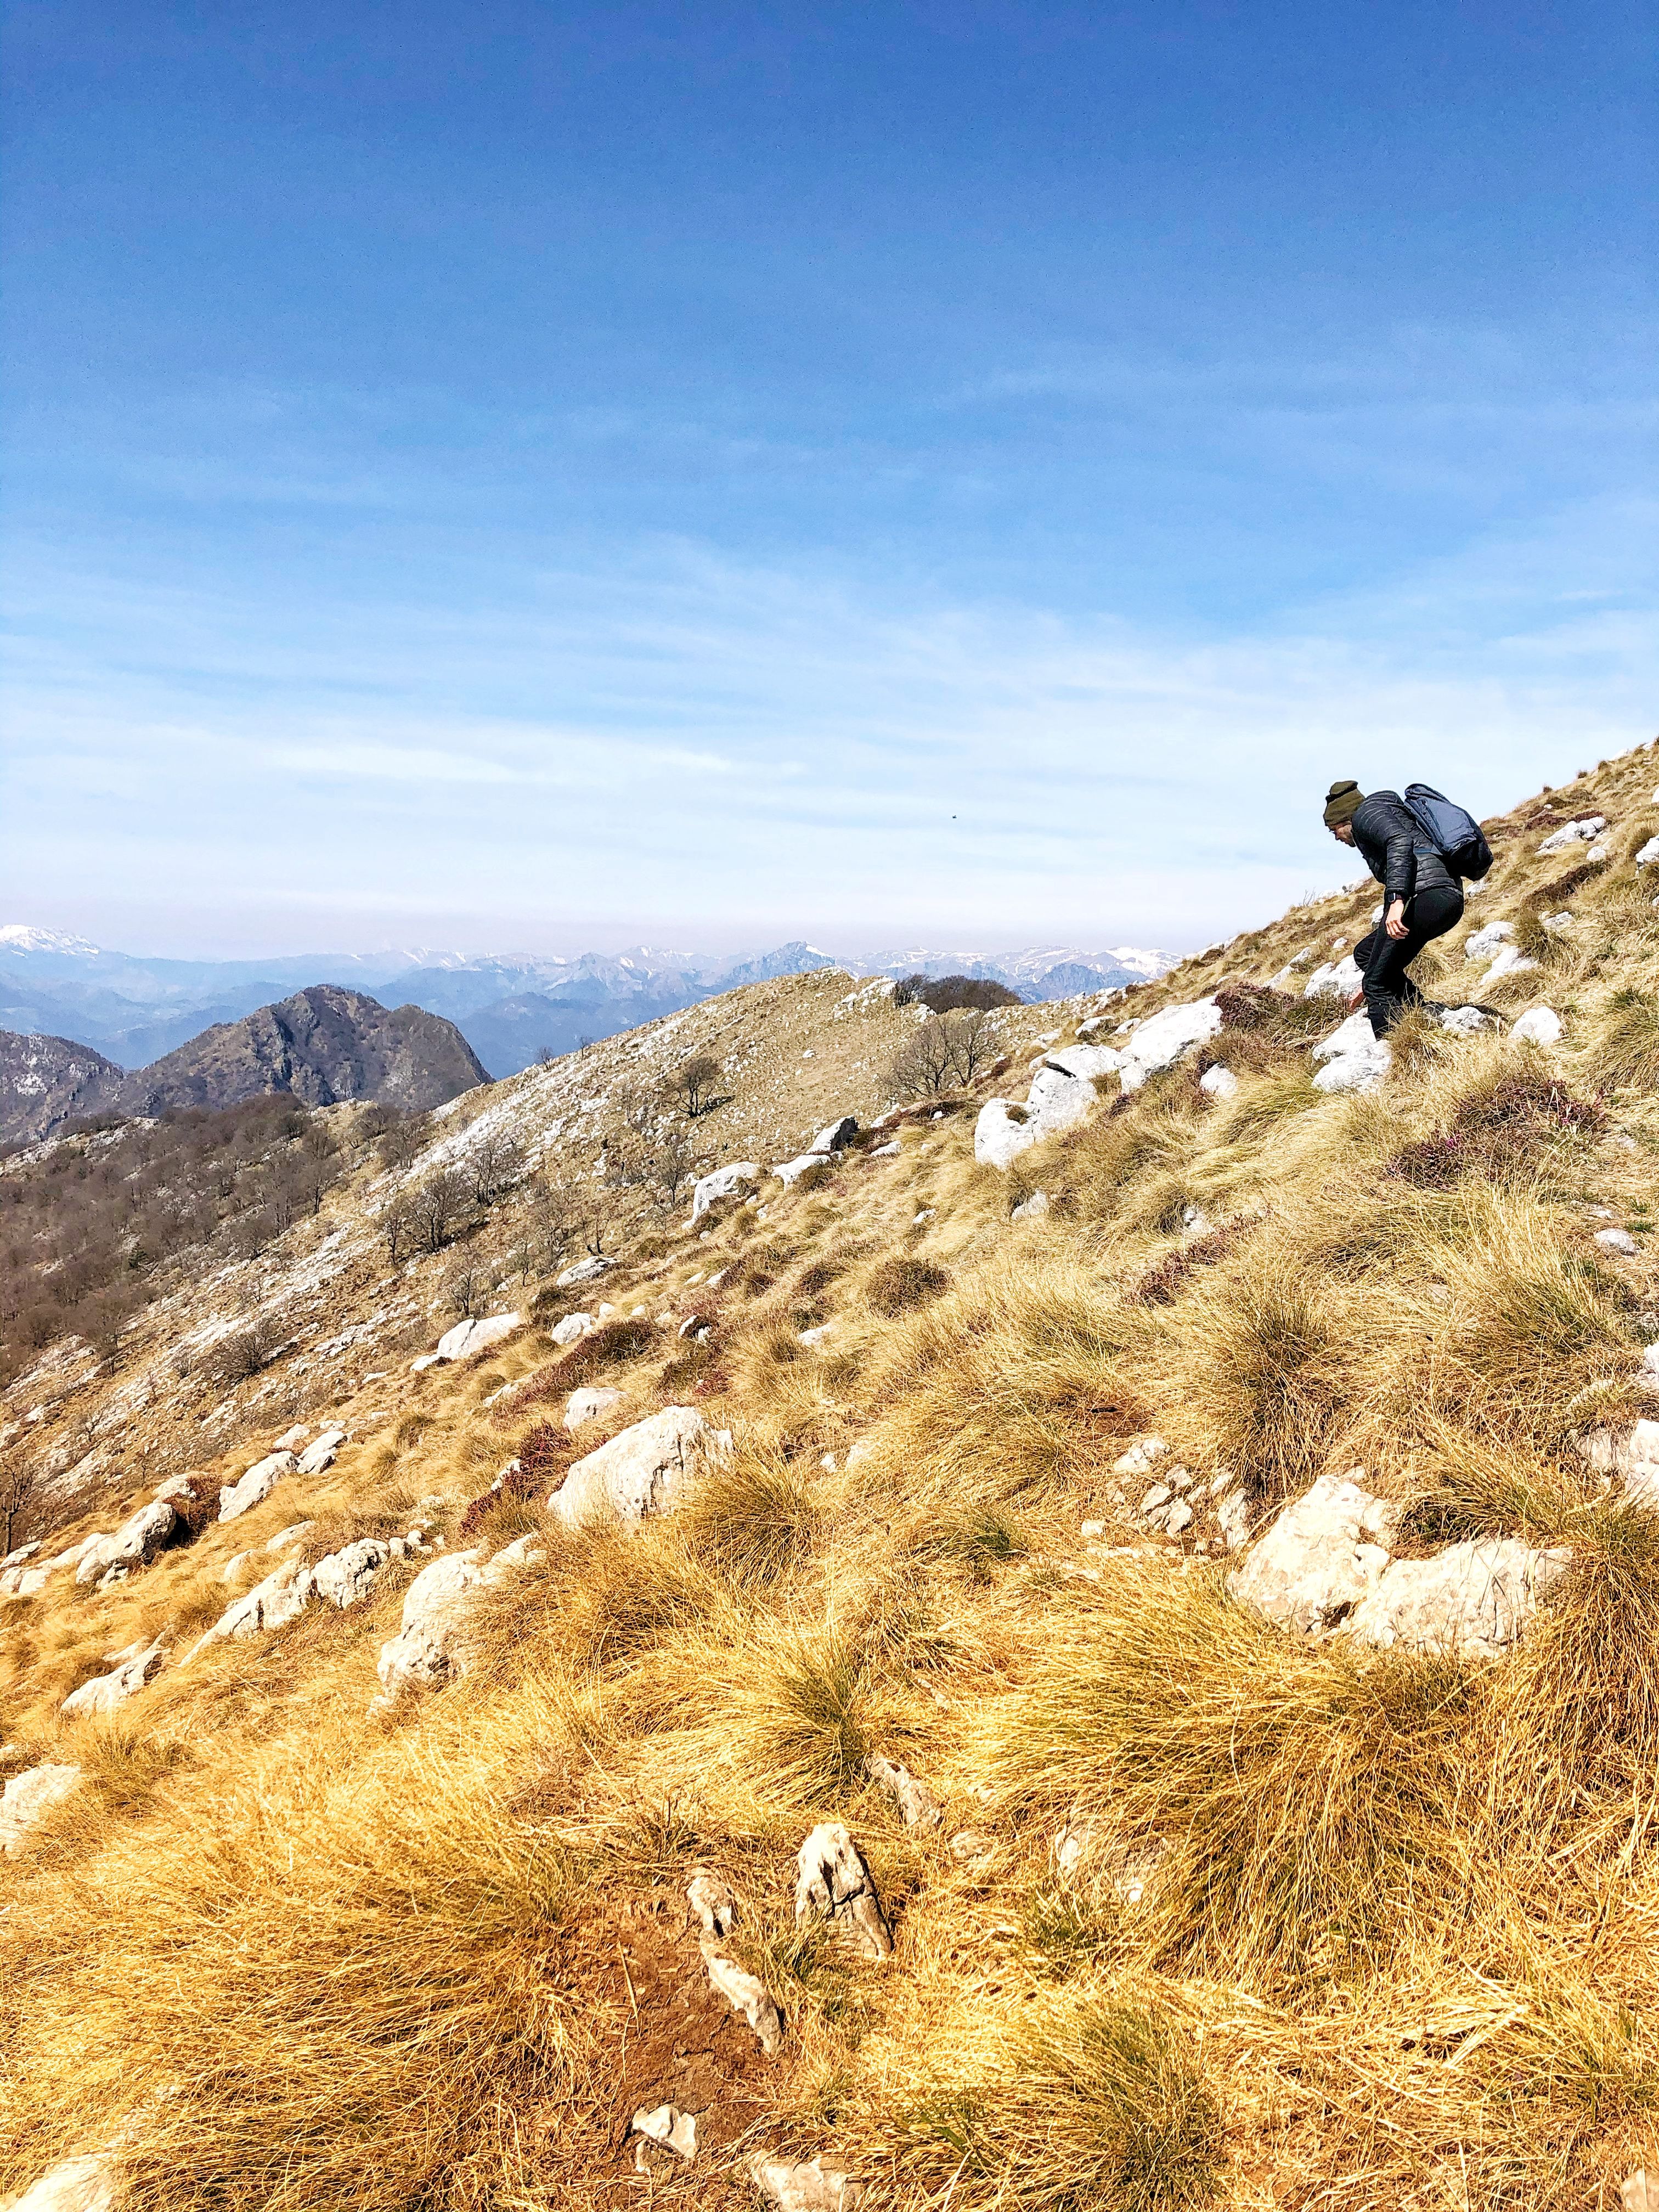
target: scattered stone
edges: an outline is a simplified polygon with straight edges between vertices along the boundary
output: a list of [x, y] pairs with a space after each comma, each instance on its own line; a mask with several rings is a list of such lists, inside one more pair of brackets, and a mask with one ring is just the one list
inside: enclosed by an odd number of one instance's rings
[[79, 1765], [45, 1762], [13, 1777], [0, 1792], [0, 1853], [12, 1856], [17, 1853], [27, 1832], [75, 1790], [82, 1774]]
[[1536, 849], [1539, 855], [1549, 855], [1566, 851], [1577, 842], [1590, 843], [1607, 828], [1607, 817], [1600, 813], [1590, 816], [1570, 821], [1546, 839]]
[[327, 1471], [334, 1463], [339, 1447], [347, 1438], [347, 1432], [343, 1428], [328, 1427], [324, 1429], [307, 1448], [298, 1456], [297, 1471], [303, 1475], [315, 1475]]
[[83, 1553], [76, 1567], [76, 1587], [94, 1583], [101, 1589], [125, 1578], [134, 1570], [148, 1564], [174, 1534], [179, 1526], [179, 1516], [171, 1504], [155, 1499], [135, 1512], [113, 1535], [96, 1538]]
[[1124, 1093], [1137, 1091], [1149, 1078], [1173, 1067], [1186, 1053], [1215, 1036], [1222, 1027], [1222, 1015], [1213, 996], [1187, 1004], [1168, 1007], [1139, 1024], [1123, 1048], [1121, 1082]]
[[420, 1572], [405, 1594], [399, 1633], [382, 1645], [376, 1672], [388, 1696], [405, 1685], [434, 1686], [465, 1670], [459, 1648], [470, 1599], [483, 1583], [483, 1547], [475, 1547], [434, 1561]]
[[969, 1829], [957, 1832], [949, 1840], [948, 1849], [957, 1862], [966, 1869], [975, 1871], [981, 1870], [994, 1858], [998, 1847], [996, 1838], [985, 1832]]
[[136, 1644], [106, 1656], [118, 1662], [113, 1671], [83, 1682], [63, 1701], [60, 1710], [66, 1716], [84, 1716], [112, 1711], [142, 1688], [161, 1664], [165, 1649], [164, 1637], [159, 1636], [147, 1646]]
[[1200, 1079], [1199, 1088], [1208, 1096], [1225, 1101], [1236, 1096], [1239, 1088], [1239, 1079], [1234, 1073], [1224, 1065], [1218, 1063], [1212, 1066]]
[[1659, 2212], [1659, 2171], [1650, 2175], [1645, 2169], [1639, 2169], [1626, 2176], [1620, 2185], [1620, 2203], [1623, 2212]]
[[704, 1869], [696, 1872], [686, 1889], [686, 1896], [705, 1933], [724, 1936], [730, 1933], [738, 1917], [735, 1894], [720, 1877]]
[[834, 1320], [799, 1331], [798, 1340], [802, 1345], [810, 1348], [817, 1348], [829, 1339], [836, 1331], [836, 1324]]
[[[695, 2116], [684, 2112], [670, 2103], [653, 2109], [635, 2111], [630, 2124], [632, 2130], [651, 2142], [669, 2148], [688, 2163], [696, 2158], [697, 2126]], [[636, 2167], [642, 2172], [649, 2169], [640, 2166], [636, 2154]]]
[[1496, 1018], [1473, 1004], [1443, 1008], [1438, 1015], [1439, 1026], [1455, 1035], [1469, 1036], [1497, 1026]]
[[598, 1326], [594, 1316], [585, 1312], [579, 1312], [563, 1317], [550, 1332], [551, 1343], [562, 1348], [574, 1343]]
[[757, 2153], [750, 2160], [750, 2172], [759, 2191], [782, 2212], [852, 2212], [861, 2200], [862, 2191], [842, 2167], [825, 2165], [822, 2153], [805, 2164], [770, 2160]]
[[1285, 1506], [1243, 1562], [1227, 1579], [1231, 1594], [1279, 1625], [1310, 1636], [1328, 1631], [1375, 1590], [1387, 1566], [1399, 1519], [1400, 1507], [1370, 1494], [1350, 1477], [1322, 1475], [1307, 1493]]
[[1158, 1436], [1148, 1434], [1139, 1437], [1114, 1463], [1114, 1472], [1127, 1476], [1136, 1476], [1149, 1473], [1155, 1463], [1168, 1453], [1170, 1448], [1166, 1441]]
[[940, 1826], [943, 1814], [929, 1791], [902, 1765], [877, 1754], [866, 1761], [870, 1776], [891, 1798], [905, 1826], [931, 1829]]
[[360, 1538], [318, 1561], [309, 1572], [310, 1587], [317, 1596], [343, 1610], [368, 1597], [376, 1579], [392, 1555], [388, 1542], [374, 1538]]
[[894, 1139], [884, 1145], [872, 1148], [866, 1156], [869, 1158], [883, 1158], [898, 1156], [902, 1153], [903, 1147], [901, 1140]]
[[279, 1480], [297, 1472], [298, 1461], [290, 1451], [270, 1455], [250, 1468], [236, 1483], [221, 1487], [219, 1519], [222, 1522], [234, 1520], [261, 1503], [269, 1496]]
[[522, 1325], [523, 1317], [515, 1311], [483, 1318], [463, 1320], [441, 1337], [433, 1356], [439, 1363], [452, 1363], [477, 1356], [496, 1345]]
[[1649, 839], [1638, 850], [1634, 856], [1635, 865], [1638, 869], [1642, 869], [1659, 860], [1659, 835]]
[[628, 1428], [573, 1465], [547, 1504], [571, 1528], [593, 1518], [613, 1518], [627, 1526], [637, 1526], [646, 1515], [673, 1512], [685, 1500], [709, 1459], [730, 1449], [730, 1432], [714, 1431], [696, 1409], [675, 1405]]
[[770, 1172], [788, 1188], [811, 1170], [825, 1167], [831, 1156], [823, 1152], [810, 1152], [801, 1154], [788, 1161], [773, 1167]]
[[817, 1913], [830, 1920], [875, 1960], [888, 1957], [892, 1949], [891, 1935], [868, 1870], [846, 1826], [839, 1822], [825, 1822], [808, 1832], [798, 1856], [799, 1874], [795, 1897], [795, 1917], [798, 1926]]
[[1303, 995], [1306, 999], [1327, 996], [1346, 999], [1361, 988], [1364, 975], [1350, 953], [1338, 962], [1322, 965], [1316, 969], [1304, 985]]
[[564, 1425], [568, 1430], [573, 1430], [599, 1417], [622, 1401], [623, 1394], [618, 1389], [597, 1386], [586, 1386], [571, 1392], [567, 1401], [564, 1416]]
[[107, 2153], [73, 2155], [54, 2166], [20, 2197], [5, 2200], [7, 2212], [116, 2212], [119, 2201], [115, 2171]]
[[1017, 1221], [1040, 1218], [1050, 1211], [1050, 1200], [1046, 1191], [1037, 1190], [1024, 1201], [1012, 1208], [1010, 1218]]
[[1392, 1051], [1386, 1040], [1376, 1039], [1367, 1015], [1363, 1011], [1357, 1012], [1314, 1048], [1314, 1060], [1325, 1062], [1313, 1078], [1316, 1087], [1328, 1092], [1368, 1091], [1378, 1086], [1391, 1065]]
[[270, 1447], [273, 1451], [290, 1451], [298, 1453], [310, 1432], [308, 1425], [298, 1424], [289, 1428], [283, 1435], [274, 1440]]
[[287, 1625], [304, 1610], [309, 1594], [305, 1568], [298, 1559], [286, 1561], [230, 1607], [199, 1639], [179, 1663], [188, 1666], [202, 1650], [216, 1641], [246, 1638]]
[[1625, 1256], [1636, 1256], [1638, 1248], [1633, 1237], [1626, 1231], [1616, 1227], [1595, 1231], [1594, 1242], [1603, 1249]]
[[1506, 945], [1501, 947], [1478, 988], [1483, 991], [1510, 975], [1535, 970], [1538, 964], [1535, 959], [1523, 955], [1516, 945]]
[[1494, 921], [1473, 932], [1464, 941], [1463, 956], [1468, 962], [1489, 962], [1504, 942], [1514, 936], [1514, 923], [1505, 921]]
[[782, 2045], [783, 2022], [775, 2002], [762, 1981], [725, 1955], [715, 1936], [705, 1932], [698, 1941], [712, 1985], [746, 2021], [767, 2055], [775, 2055]]
[[410, 1371], [417, 1374], [424, 1372], [440, 1363], [436, 1353], [428, 1353], [417, 1356], [410, 1362]]
[[1565, 1573], [1572, 1555], [1567, 1549], [1535, 1550], [1516, 1539], [1491, 1538], [1454, 1545], [1430, 1559], [1395, 1560], [1368, 1597], [1357, 1607], [1346, 1626], [1351, 1633], [1376, 1649], [1395, 1646], [1468, 1659], [1498, 1657], [1520, 1638], [1536, 1614], [1538, 1598]]
[[1545, 1046], [1552, 1046], [1559, 1042], [1563, 1033], [1563, 1024], [1558, 1014], [1547, 1005], [1540, 1004], [1529, 1009], [1519, 1018], [1513, 1026], [1511, 1035], [1515, 1039], [1531, 1042]]
[[693, 1187], [691, 1219], [693, 1224], [709, 1211], [719, 1200], [734, 1195], [746, 1185], [760, 1181], [761, 1170], [757, 1163], [739, 1162], [722, 1167], [699, 1179]]
[[603, 1255], [591, 1255], [562, 1271], [555, 1278], [555, 1287], [562, 1289], [596, 1280], [613, 1268], [617, 1263], [612, 1257]]
[[1254, 1524], [1249, 1494], [1244, 1484], [1237, 1484], [1219, 1496], [1214, 1509], [1216, 1522], [1229, 1550], [1237, 1551], [1249, 1541]]
[[312, 1520], [304, 1520], [290, 1525], [266, 1540], [262, 1548], [268, 1553], [275, 1553], [286, 1549], [301, 1540], [316, 1524]]

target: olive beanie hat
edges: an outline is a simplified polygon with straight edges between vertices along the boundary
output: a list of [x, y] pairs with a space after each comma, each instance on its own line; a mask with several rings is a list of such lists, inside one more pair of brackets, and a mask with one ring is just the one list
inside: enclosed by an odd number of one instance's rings
[[1334, 782], [1330, 787], [1323, 810], [1323, 820], [1328, 829], [1333, 830], [1350, 823], [1363, 801], [1364, 795], [1355, 781], [1349, 779]]

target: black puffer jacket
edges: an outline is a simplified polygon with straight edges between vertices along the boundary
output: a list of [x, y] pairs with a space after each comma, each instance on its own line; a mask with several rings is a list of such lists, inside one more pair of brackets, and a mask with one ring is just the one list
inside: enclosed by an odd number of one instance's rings
[[1384, 884], [1386, 901], [1409, 900], [1418, 888], [1456, 888], [1447, 864], [1399, 795], [1389, 789], [1368, 793], [1352, 818], [1353, 840], [1375, 878]]

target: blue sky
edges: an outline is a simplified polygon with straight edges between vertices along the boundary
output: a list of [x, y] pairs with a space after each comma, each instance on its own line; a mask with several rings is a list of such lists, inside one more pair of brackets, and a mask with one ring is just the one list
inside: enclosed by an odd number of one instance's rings
[[555, 950], [616, 943], [1201, 943], [1350, 873], [1317, 823], [1328, 780], [1434, 781], [1485, 810], [1655, 733], [1655, 12], [1650, 4], [930, 6], [179, 5], [15, 1], [4, 9], [3, 914], [143, 951], [212, 953], [417, 942]]

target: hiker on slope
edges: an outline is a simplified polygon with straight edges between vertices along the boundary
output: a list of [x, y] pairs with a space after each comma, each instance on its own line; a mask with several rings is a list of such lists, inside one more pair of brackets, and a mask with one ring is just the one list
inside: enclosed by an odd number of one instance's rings
[[1375, 1036], [1385, 1037], [1407, 1006], [1429, 1004], [1407, 970], [1426, 945], [1453, 929], [1462, 915], [1465, 902], [1460, 881], [1420, 821], [1398, 793], [1387, 790], [1364, 795], [1353, 780], [1334, 782], [1322, 811], [1325, 823], [1338, 841], [1359, 851], [1373, 877], [1384, 885], [1384, 918], [1354, 949], [1353, 958], [1362, 972], [1362, 985], [1349, 1003], [1356, 1010], [1363, 998]]

